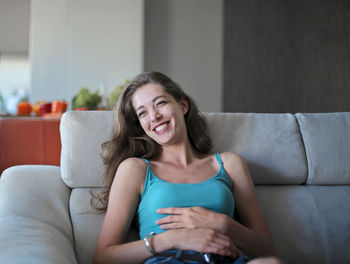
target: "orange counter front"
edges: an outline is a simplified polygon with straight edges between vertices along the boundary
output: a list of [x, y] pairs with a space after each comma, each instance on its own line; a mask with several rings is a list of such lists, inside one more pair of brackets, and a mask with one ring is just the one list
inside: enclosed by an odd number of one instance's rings
[[60, 119], [47, 119], [32, 117], [2, 117], [0, 120], [0, 175], [4, 169], [16, 165], [33, 164], [56, 165], [60, 165], [60, 158], [61, 146], [59, 129]]

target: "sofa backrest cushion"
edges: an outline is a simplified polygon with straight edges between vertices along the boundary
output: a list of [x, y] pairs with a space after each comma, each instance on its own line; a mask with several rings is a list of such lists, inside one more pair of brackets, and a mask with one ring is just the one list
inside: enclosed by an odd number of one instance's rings
[[[239, 153], [246, 159], [255, 184], [301, 184], [306, 181], [307, 173], [305, 156], [300, 135], [295, 117], [290, 114], [258, 114], [236, 113], [207, 113], [203, 115], [207, 118], [214, 146], [213, 152], [219, 152], [230, 151]], [[63, 179], [70, 188], [80, 187], [103, 187], [103, 180], [104, 166], [100, 156], [100, 147], [111, 135], [114, 115], [113, 111], [70, 111], [63, 115], [60, 128], [62, 145], [61, 160], [61, 171]]]
[[267, 114], [245, 113], [211, 113], [206, 114], [214, 147], [214, 152], [219, 152], [228, 151], [237, 153], [244, 157], [247, 163], [255, 184], [302, 184], [306, 181], [307, 173], [307, 166], [305, 158], [305, 154], [299, 131], [298, 125], [293, 114]]
[[308, 166], [308, 175], [307, 184], [322, 185], [337, 185], [350, 184], [350, 117], [349, 113], [342, 112], [344, 113], [325, 113], [305, 114], [297, 113], [296, 117], [300, 125], [301, 134], [304, 142]]
[[62, 116], [60, 128], [62, 148], [61, 153], [61, 171], [62, 177], [66, 184], [71, 188], [78, 187], [103, 187], [103, 182], [104, 166], [100, 154], [101, 144], [106, 141], [111, 135], [112, 130], [114, 113], [111, 111], [71, 111], [66, 113]]

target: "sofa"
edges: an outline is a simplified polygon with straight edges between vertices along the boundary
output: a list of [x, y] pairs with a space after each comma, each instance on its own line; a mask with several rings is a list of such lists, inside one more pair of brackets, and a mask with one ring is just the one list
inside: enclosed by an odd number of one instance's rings
[[[256, 195], [271, 232], [276, 250], [283, 263], [350, 263], [350, 112], [343, 113], [283, 114], [238, 113], [205, 113], [214, 145], [213, 152], [233, 151], [242, 155], [246, 160], [256, 187]], [[60, 166], [36, 165], [24, 165], [11, 167], [5, 170], [0, 179], [0, 263], [58, 263], [92, 263], [94, 251], [104, 214], [94, 212], [90, 206], [90, 192], [96, 193], [102, 188], [104, 167], [99, 154], [101, 143], [108, 139], [111, 134], [114, 115], [113, 111], [70, 111], [63, 115], [60, 126], [62, 148]], [[138, 239], [137, 230], [133, 228], [129, 230], [128, 240]]]

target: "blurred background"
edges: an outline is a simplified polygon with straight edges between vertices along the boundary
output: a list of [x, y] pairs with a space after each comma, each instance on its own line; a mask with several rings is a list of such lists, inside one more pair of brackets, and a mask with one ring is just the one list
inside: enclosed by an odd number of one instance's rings
[[201, 111], [212, 112], [321, 112], [350, 111], [350, 1], [340, 0], [157, 0], [0, 0], [0, 113], [15, 111], [16, 102], [24, 98], [33, 103], [37, 101], [66, 100], [70, 109], [73, 97], [77, 95], [82, 87], [87, 87], [92, 93], [97, 91], [103, 97], [99, 106], [104, 107], [108, 96], [115, 88], [142, 71], [161, 71], [173, 78], [196, 100]]

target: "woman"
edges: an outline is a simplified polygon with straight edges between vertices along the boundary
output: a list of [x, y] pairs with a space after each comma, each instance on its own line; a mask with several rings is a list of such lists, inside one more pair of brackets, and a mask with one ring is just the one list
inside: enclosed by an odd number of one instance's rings
[[[115, 127], [112, 139], [103, 144], [103, 156], [106, 167], [106, 179], [111, 188], [100, 200], [104, 205], [108, 204], [95, 253], [95, 263], [144, 263], [171, 263], [162, 261], [179, 258], [190, 263], [214, 263], [212, 258], [221, 259], [222, 263], [233, 263], [236, 258], [244, 259], [243, 253], [252, 256], [264, 256], [273, 254], [269, 231], [256, 201], [253, 183], [244, 160], [239, 155], [232, 153], [209, 154], [211, 143], [205, 122], [192, 99], [184, 93], [180, 87], [168, 77], [158, 72], [151, 72], [138, 75], [126, 86], [117, 103]], [[124, 240], [135, 215], [139, 225], [141, 240], [125, 243]], [[233, 210], [236, 209], [242, 224], [233, 219]]]

